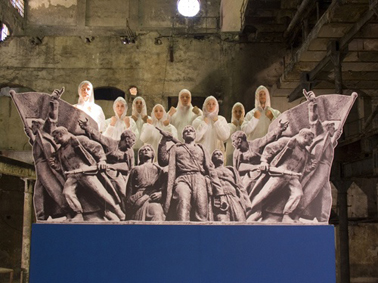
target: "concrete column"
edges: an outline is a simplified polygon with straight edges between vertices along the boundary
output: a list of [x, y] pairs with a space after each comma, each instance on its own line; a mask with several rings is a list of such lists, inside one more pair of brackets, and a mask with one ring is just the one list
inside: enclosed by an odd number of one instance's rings
[[338, 235], [339, 239], [339, 251], [340, 257], [339, 255], [340, 260], [339, 267], [339, 282], [344, 283], [350, 283], [350, 275], [349, 252], [349, 245], [348, 222], [348, 212], [347, 191], [351, 184], [350, 181], [343, 180], [333, 181], [333, 182], [336, 187], [338, 191], [338, 197], [339, 219], [339, 231]]
[[338, 94], [342, 94], [343, 89], [342, 84], [342, 65], [341, 65], [343, 58], [342, 53], [341, 55], [340, 45], [338, 41], [330, 41], [330, 42], [328, 47], [331, 53], [331, 60], [334, 66], [335, 82], [335, 92]]
[[24, 192], [24, 200], [23, 221], [22, 244], [21, 266], [22, 274], [21, 279], [22, 279], [21, 283], [25, 283], [29, 282], [29, 277], [30, 255], [31, 233], [31, 229], [33, 209], [33, 191], [34, 181], [27, 179], [23, 179], [25, 183]]

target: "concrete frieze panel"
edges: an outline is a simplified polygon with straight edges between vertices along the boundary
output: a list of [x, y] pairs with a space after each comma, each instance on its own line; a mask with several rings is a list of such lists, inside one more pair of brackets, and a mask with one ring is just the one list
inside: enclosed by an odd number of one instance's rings
[[[208, 119], [207, 109], [181, 132], [184, 141], [180, 141], [162, 126], [154, 127], [147, 116], [142, 119], [151, 129], [145, 134], [158, 136], [158, 147], [146, 143], [134, 154], [133, 147], [138, 135], [127, 128], [118, 139], [111, 138], [100, 132], [97, 123], [89, 116], [91, 110], [99, 106], [92, 101], [85, 105], [86, 113], [61, 99], [64, 89], [49, 94], [33, 92], [19, 93], [11, 92], [12, 99], [18, 110], [32, 148], [37, 177], [34, 193], [34, 203], [37, 221], [74, 222], [142, 221], [175, 222], [304, 223], [328, 223], [332, 205], [332, 191], [329, 179], [334, 152], [348, 114], [357, 98], [357, 94], [347, 95], [332, 94], [317, 96], [312, 92], [304, 92], [306, 101], [284, 112], [273, 120], [266, 136], [248, 141], [245, 132], [238, 131], [231, 136], [234, 153], [234, 166], [224, 166], [224, 153], [221, 148], [210, 152], [205, 142], [201, 144], [197, 136], [206, 133], [194, 123], [200, 121], [205, 130]], [[212, 122], [216, 130], [225, 117], [220, 116]], [[218, 128], [219, 136], [227, 132]], [[128, 119], [138, 120], [137, 116]]]

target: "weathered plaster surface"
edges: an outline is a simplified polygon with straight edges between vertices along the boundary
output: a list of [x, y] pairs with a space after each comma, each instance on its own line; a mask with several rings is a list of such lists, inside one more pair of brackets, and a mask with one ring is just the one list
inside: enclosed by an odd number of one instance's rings
[[77, 4], [77, 0], [29, 0], [28, 3], [28, 5], [31, 10], [36, 9], [43, 8], [50, 8], [53, 6], [62, 6], [66, 8], [70, 8], [72, 6], [76, 6]]
[[[0, 85], [20, 85], [36, 91], [51, 93], [56, 88], [66, 87], [63, 99], [73, 104], [77, 102], [77, 85], [83, 80], [90, 80], [97, 87], [116, 87], [126, 92], [129, 85], [138, 85], [141, 94], [146, 98], [149, 111], [157, 103], [161, 103], [167, 108], [169, 96], [177, 96], [182, 87], [190, 89], [193, 95], [203, 97], [214, 95], [222, 99], [221, 114], [230, 119], [231, 106], [238, 101], [245, 103], [247, 111], [253, 107], [255, 90], [259, 84], [271, 85], [277, 76], [274, 70], [278, 70], [282, 46], [278, 44], [260, 44], [240, 45], [236, 43], [225, 42], [216, 37], [211, 37], [201, 40], [180, 37], [162, 38], [162, 45], [154, 45], [158, 33], [149, 33], [139, 36], [135, 45], [123, 45], [118, 37], [97, 37], [90, 43], [86, 43], [79, 37], [45, 37], [40, 45], [32, 45], [28, 37], [13, 38], [2, 49], [3, 60], [0, 69]], [[289, 108], [281, 98], [276, 102], [273, 97], [273, 105], [282, 111]], [[105, 102], [97, 101], [104, 109], [106, 116], [112, 115], [112, 108]], [[20, 150], [25, 147], [23, 143], [11, 143], [14, 148]], [[10, 139], [9, 135], [2, 135], [0, 139], [4, 141]], [[173, 49], [173, 63], [170, 59], [170, 45]], [[10, 122], [9, 117], [0, 122], [4, 125]], [[1, 142], [2, 146], [7, 146], [9, 142]]]

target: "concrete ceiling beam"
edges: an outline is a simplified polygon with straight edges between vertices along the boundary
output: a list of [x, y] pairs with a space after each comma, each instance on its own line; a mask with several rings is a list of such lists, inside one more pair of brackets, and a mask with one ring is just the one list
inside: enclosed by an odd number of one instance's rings
[[2, 174], [19, 177], [31, 179], [36, 179], [36, 176], [34, 166], [30, 164], [23, 163], [23, 162], [0, 156], [0, 173]]
[[[363, 71], [344, 71], [342, 72], [342, 76], [344, 81], [354, 80], [361, 81], [373, 81], [378, 80], [378, 72], [377, 72], [365, 70]], [[334, 79], [334, 74], [331, 72], [320, 72], [317, 77], [317, 79], [322, 80], [327, 80]]]
[[[298, 51], [293, 58], [292, 62], [288, 66], [290, 67], [284, 71], [284, 75], [287, 75], [292, 69], [297, 69], [301, 62], [301, 54], [308, 50], [308, 48], [310, 45], [310, 41], [316, 39], [321, 33], [323, 26], [328, 23], [324, 18], [325, 14], [332, 19], [332, 11], [334, 12], [338, 4], [334, 1], [329, 8], [323, 15], [314, 28], [310, 33], [305, 43], [301, 47]], [[339, 40], [339, 46], [340, 50], [345, 52], [350, 42], [353, 38], [366, 23], [370, 20], [374, 13], [374, 9], [367, 7], [365, 12], [355, 24], [347, 29], [343, 30], [344, 34]], [[308, 81], [311, 82], [315, 80], [318, 73], [319, 73], [325, 68], [331, 69], [332, 64], [330, 62], [331, 53], [328, 51], [326, 56], [317, 64], [315, 68], [308, 72]], [[360, 66], [356, 64], [364, 64], [364, 63], [343, 63], [342, 70], [345, 71], [362, 71]], [[300, 86], [299, 86], [288, 96], [289, 102], [298, 98], [301, 93], [299, 92]], [[376, 69], [376, 63], [365, 63], [364, 68], [371, 68], [368, 70], [375, 71]]]
[[363, 52], [359, 52], [353, 51], [354, 52], [350, 52], [345, 56], [344, 61], [345, 62], [378, 62], [378, 51]]
[[358, 39], [353, 39], [348, 45], [348, 49], [351, 51], [356, 51], [360, 52], [365, 51], [378, 51], [378, 41], [376, 38], [372, 39], [366, 39], [356, 38]]
[[349, 71], [356, 72], [362, 72], [368, 70], [374, 72], [378, 71], [378, 63], [376, 62], [344, 62], [342, 68], [343, 71], [345, 72]]

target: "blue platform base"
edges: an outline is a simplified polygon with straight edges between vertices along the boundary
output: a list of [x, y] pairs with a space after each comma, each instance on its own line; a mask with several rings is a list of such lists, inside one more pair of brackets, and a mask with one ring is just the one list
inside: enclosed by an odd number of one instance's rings
[[260, 282], [320, 283], [335, 282], [335, 267], [334, 226], [285, 226], [233, 225], [229, 226], [213, 225], [93, 225], [33, 224], [32, 230], [30, 283], [50, 283], [141, 282]]

